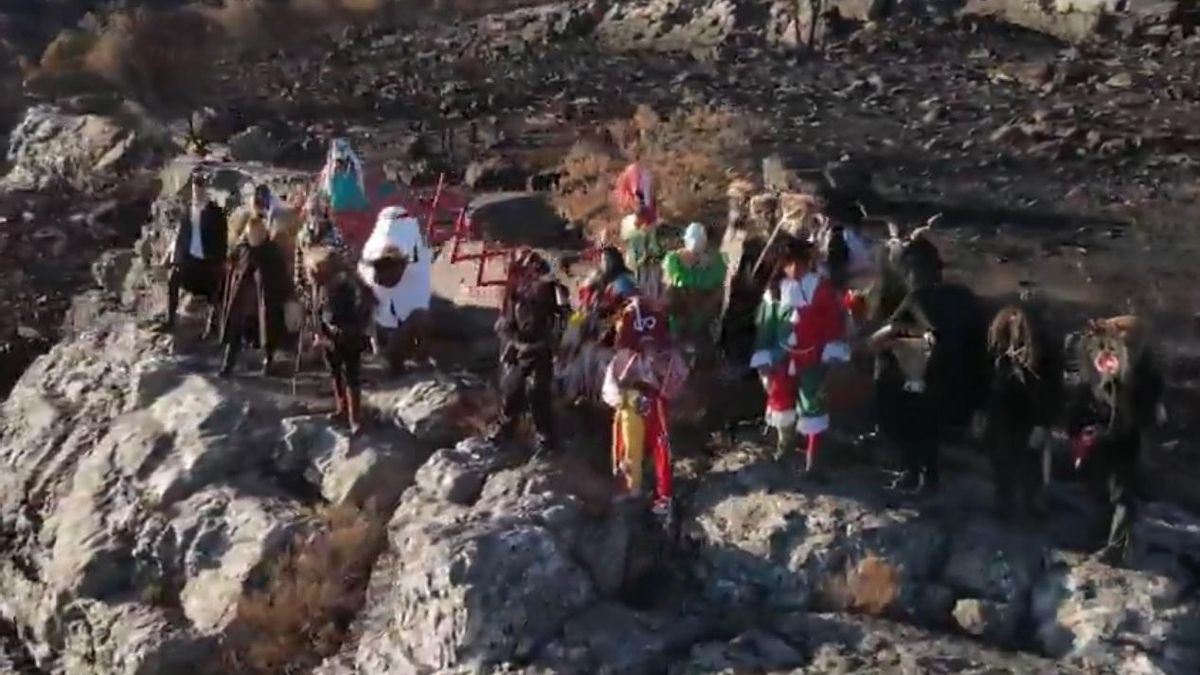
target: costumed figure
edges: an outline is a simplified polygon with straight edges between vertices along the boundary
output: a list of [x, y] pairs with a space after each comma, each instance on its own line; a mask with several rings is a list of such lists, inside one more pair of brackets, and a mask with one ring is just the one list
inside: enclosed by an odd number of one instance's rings
[[311, 306], [315, 319], [314, 343], [322, 350], [325, 362], [331, 374], [336, 408], [331, 417], [335, 422], [347, 422], [352, 435], [357, 435], [362, 429], [361, 394], [361, 354], [365, 346], [375, 300], [371, 290], [354, 274], [341, 256], [333, 249], [318, 245], [306, 248], [304, 266], [312, 291]]
[[598, 397], [605, 368], [611, 358], [616, 319], [625, 301], [637, 293], [637, 286], [620, 253], [616, 248], [609, 246], [602, 249], [599, 267], [579, 289], [579, 307], [569, 318], [564, 332], [559, 367], [559, 379], [563, 393], [568, 400]]
[[227, 255], [227, 221], [224, 211], [208, 198], [205, 176], [192, 174], [190, 207], [178, 223], [179, 228], [171, 251], [168, 284], [168, 305], [165, 327], [174, 328], [181, 290], [203, 298], [209, 303], [209, 314], [205, 330], [205, 337], [216, 327], [224, 279], [224, 267]]
[[778, 432], [780, 455], [794, 448], [795, 432], [806, 435], [805, 469], [808, 474], [814, 470], [822, 434], [829, 428], [829, 419], [824, 403], [824, 385], [825, 367], [829, 362], [849, 360], [849, 349], [845, 342], [844, 312], [832, 284], [815, 270], [813, 250], [806, 242], [794, 242], [784, 254], [764, 296], [757, 319], [758, 333], [757, 346], [750, 365], [759, 370], [767, 393], [765, 423]]
[[614, 409], [612, 458], [613, 470], [622, 492], [636, 495], [641, 493], [647, 453], [653, 458], [655, 482], [654, 510], [657, 514], [669, 517], [672, 503], [672, 458], [668, 430], [669, 415], [668, 404], [681, 392], [688, 374], [688, 366], [670, 339], [666, 314], [654, 309], [651, 301], [635, 296], [627, 302], [618, 319], [615, 342], [616, 352], [605, 373], [603, 400]]
[[353, 246], [359, 246], [366, 240], [371, 228], [371, 206], [367, 193], [363, 163], [345, 138], [332, 139], [325, 164], [318, 178], [318, 189], [328, 202], [335, 218], [347, 239]]
[[424, 240], [418, 221], [402, 207], [387, 207], [380, 212], [375, 228], [363, 249], [359, 270], [361, 277], [372, 288], [377, 301], [372, 342], [375, 353], [384, 357], [393, 375], [401, 373], [408, 359], [428, 359], [432, 324], [430, 309], [432, 290], [431, 276], [433, 253]]
[[502, 405], [499, 423], [491, 438], [495, 442], [504, 442], [512, 439], [522, 415], [529, 411], [535, 428], [534, 457], [554, 451], [556, 440], [552, 407], [554, 376], [554, 347], [557, 343], [560, 327], [569, 312], [560, 284], [552, 278], [549, 264], [534, 251], [523, 251], [511, 264], [508, 284], [500, 316], [494, 328], [501, 341], [500, 364], [500, 390]]
[[285, 333], [284, 309], [290, 280], [287, 276], [287, 265], [280, 249], [272, 239], [268, 221], [272, 200], [269, 189], [263, 184], [255, 188], [250, 204], [241, 206], [230, 219], [230, 240], [233, 244], [221, 322], [221, 342], [225, 349], [220, 374], [227, 375], [232, 371], [243, 344], [248, 341], [263, 350], [262, 371], [269, 374], [275, 352]]
[[720, 251], [709, 250], [707, 231], [701, 223], [692, 223], [684, 230], [684, 248], [666, 254], [662, 266], [668, 311], [673, 335], [686, 348], [696, 350], [716, 344], [719, 315], [724, 295], [723, 290], [728, 265]]
[[642, 293], [654, 299], [661, 297], [662, 289], [660, 264], [664, 251], [658, 239], [658, 218], [650, 173], [634, 162], [625, 168], [618, 178], [614, 197], [620, 212], [625, 214], [620, 225], [620, 237], [625, 247], [625, 259]]
[[1152, 426], [1166, 422], [1166, 411], [1162, 404], [1165, 383], [1149, 349], [1146, 326], [1136, 317], [1122, 316], [1104, 320], [1092, 321], [1074, 347], [1079, 380], [1071, 385], [1068, 397], [1066, 429], [1072, 441], [1076, 469], [1086, 470], [1107, 492], [1110, 514], [1107, 543], [1100, 553], [1101, 558], [1112, 563], [1130, 564], [1134, 551], [1133, 530], [1137, 509], [1136, 489], [1142, 434]]
[[321, 195], [313, 195], [308, 198], [305, 208], [303, 225], [298, 234], [295, 248], [294, 285], [297, 296], [304, 307], [311, 307], [313, 294], [304, 262], [304, 258], [309, 250], [319, 247], [326, 249], [328, 254], [338, 258], [338, 263], [344, 266], [352, 266], [354, 258], [332, 217], [328, 203]]

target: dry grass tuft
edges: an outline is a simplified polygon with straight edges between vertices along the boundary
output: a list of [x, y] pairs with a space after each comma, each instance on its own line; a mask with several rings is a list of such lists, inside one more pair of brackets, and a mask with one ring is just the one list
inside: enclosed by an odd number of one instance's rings
[[875, 616], [881, 615], [890, 608], [899, 595], [899, 573], [895, 566], [873, 554], [869, 554], [854, 565], [848, 565], [843, 573], [829, 580], [821, 590], [822, 602], [828, 609]]
[[603, 130], [616, 149], [613, 153], [595, 145], [576, 145], [558, 167], [562, 175], [555, 202], [565, 218], [581, 224], [594, 234], [613, 230], [620, 216], [609, 201], [617, 175], [628, 162], [637, 160], [648, 168], [655, 179], [660, 216], [663, 222], [681, 224], [694, 220], [709, 221], [725, 212], [730, 177], [747, 168], [751, 141], [760, 132], [756, 119], [722, 108], [698, 107], [679, 111], [665, 117], [647, 106], [639, 106], [631, 119], [609, 122]]
[[263, 674], [306, 671], [337, 651], [345, 639], [350, 623], [361, 607], [372, 567], [386, 544], [385, 524], [368, 509], [361, 511], [349, 506], [332, 506], [322, 511], [313, 530], [296, 541], [289, 552], [271, 569], [265, 589], [248, 596], [239, 606], [237, 624], [224, 655], [226, 668], [231, 672]]

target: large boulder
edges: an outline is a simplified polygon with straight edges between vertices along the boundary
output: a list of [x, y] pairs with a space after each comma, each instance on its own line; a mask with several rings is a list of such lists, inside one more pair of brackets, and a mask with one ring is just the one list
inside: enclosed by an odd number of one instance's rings
[[483, 382], [476, 377], [466, 373], [446, 373], [431, 371], [413, 373], [389, 388], [366, 392], [365, 401], [383, 417], [411, 433], [416, 439], [435, 448], [451, 445], [479, 430], [480, 426], [491, 420], [495, 414], [494, 399]]
[[371, 508], [388, 514], [399, 500], [404, 489], [413, 482], [414, 473], [429, 454], [407, 431], [384, 428], [372, 431], [371, 435], [352, 439], [344, 429], [331, 426], [326, 418], [309, 416], [285, 419], [283, 423], [284, 435], [277, 463], [285, 473], [299, 474], [329, 503]]
[[[683, 508], [693, 517], [683, 525], [694, 555], [689, 556], [707, 601], [727, 611], [772, 615], [831, 609], [881, 615], [910, 624], [972, 635], [995, 647], [1009, 649], [1034, 640], [1043, 654], [1100, 673], [1149, 672], [1193, 672], [1200, 664], [1200, 651], [1182, 637], [1200, 629], [1200, 607], [1187, 589], [1193, 587], [1200, 534], [1200, 522], [1182, 511], [1149, 504], [1137, 529], [1139, 552], [1136, 571], [1115, 569], [1063, 551], [1059, 541], [1077, 539], [1078, 532], [1013, 530], [977, 512], [970, 481], [942, 496], [941, 511], [929, 514], [887, 502], [875, 487], [844, 481], [814, 491], [772, 462], [757, 460], [755, 455], [738, 449], [719, 458]], [[749, 669], [760, 649], [715, 647], [693, 655], [702, 663]], [[1068, 512], [1057, 518], [1077, 523]]]
[[[439, 452], [419, 474], [416, 485], [407, 491], [389, 526], [390, 549], [373, 574], [366, 607], [354, 630], [361, 638], [317, 672], [325, 674], [360, 672], [483, 672], [502, 663], [534, 658], [569, 624], [580, 628], [562, 635], [559, 648], [546, 652], [547, 662], [585, 664], [604, 653], [587, 651], [584, 661], [577, 660], [580, 640], [601, 645], [624, 644], [618, 631], [633, 635], [643, 620], [612, 606], [586, 620], [589, 610], [615, 586], [622, 586], [625, 579], [605, 579], [599, 585], [593, 572], [598, 566], [584, 546], [619, 513], [588, 513], [579, 499], [554, 488], [554, 477], [541, 464], [513, 467], [513, 458], [497, 456], [495, 447], [474, 439], [459, 445], [455, 451]], [[599, 636], [585, 626], [605, 625], [599, 618], [613, 614], [630, 623], [609, 627], [617, 632]], [[616, 541], [606, 553], [610, 559], [619, 558], [631, 545]], [[653, 636], [645, 647], [648, 653], [662, 652], [664, 641]], [[650, 536], [646, 530], [626, 526], [625, 537]]]
[[130, 170], [150, 167], [174, 151], [168, 136], [151, 125], [141, 123], [132, 115], [75, 114], [49, 105], [31, 107], [9, 137], [8, 161], [12, 164], [10, 172], [0, 182], [0, 189], [21, 190], [43, 190], [60, 187], [84, 191], [111, 184]]
[[[120, 315], [102, 314], [92, 328], [57, 346], [33, 364], [0, 408], [0, 527], [6, 545], [0, 557], [0, 589], [5, 619], [13, 624], [41, 670], [69, 675], [98, 673], [163, 674], [202, 667], [220, 656], [214, 645], [232, 631], [242, 603], [273, 569], [274, 562], [309, 525], [302, 502], [309, 493], [291, 493], [276, 466], [276, 449], [287, 446], [283, 429], [303, 429], [305, 420], [283, 420], [272, 399], [231, 382], [193, 373], [188, 362], [174, 355], [172, 338], [147, 331]], [[412, 471], [373, 456], [380, 447], [355, 458], [335, 441], [305, 445], [299, 472], [326, 476], [330, 496], [365, 502], [394, 499], [411, 481]]]
[[1037, 0], [967, 0], [962, 11], [964, 15], [988, 17], [1054, 36], [1070, 42], [1077, 42], [1093, 39], [1105, 33], [1117, 33], [1131, 38], [1162, 37], [1169, 35], [1175, 23], [1183, 19], [1187, 0], [1056, 0], [1047, 3]]

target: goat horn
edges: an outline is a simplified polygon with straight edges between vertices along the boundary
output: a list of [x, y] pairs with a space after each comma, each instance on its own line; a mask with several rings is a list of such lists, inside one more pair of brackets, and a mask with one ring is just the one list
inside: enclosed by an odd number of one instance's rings
[[887, 225], [889, 237], [893, 239], [901, 239], [901, 233], [899, 227], [896, 223], [889, 221]]
[[945, 213], [939, 212], [926, 220], [925, 227], [933, 227], [936, 223], [940, 222]]
[[914, 241], [918, 239], [923, 237], [928, 231], [933, 228], [929, 225], [924, 225], [915, 229], [909, 234], [908, 239], [910, 241]]

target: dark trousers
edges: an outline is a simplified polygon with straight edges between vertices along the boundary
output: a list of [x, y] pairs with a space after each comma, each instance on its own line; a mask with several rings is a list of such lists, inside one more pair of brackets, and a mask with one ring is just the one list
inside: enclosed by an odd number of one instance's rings
[[336, 385], [340, 387], [359, 388], [361, 384], [361, 355], [362, 347], [360, 343], [356, 345], [346, 344], [337, 344], [333, 347], [324, 349], [324, 361]]
[[546, 440], [554, 438], [552, 403], [553, 381], [553, 355], [548, 349], [523, 353], [501, 364], [500, 392], [502, 398], [501, 429], [505, 434], [514, 431], [521, 414], [527, 410], [531, 413], [536, 432]]
[[1136, 490], [1138, 455], [1140, 448], [1140, 438], [1135, 434], [1118, 438], [1104, 439], [1096, 450], [1098, 457], [1098, 477], [1107, 494], [1109, 520], [1107, 542], [1108, 548], [1118, 552], [1127, 560], [1133, 555], [1133, 527], [1137, 513], [1137, 497]]
[[175, 263], [170, 270], [168, 280], [167, 324], [173, 325], [176, 319], [181, 292], [185, 290], [191, 294], [205, 299], [209, 306], [208, 331], [214, 328], [222, 295], [221, 290], [223, 283], [220, 263], [185, 256], [183, 260]]
[[1029, 448], [1029, 437], [1032, 432], [1032, 426], [1011, 421], [1005, 423], [998, 421], [989, 423], [983, 439], [991, 459], [997, 509], [1004, 513], [1012, 513], [1018, 505], [1024, 510], [1034, 506], [1042, 493], [1043, 477], [1041, 448]]
[[926, 486], [930, 488], [937, 487], [940, 481], [939, 461], [940, 427], [937, 406], [928, 392], [918, 393], [904, 391], [902, 380], [890, 373], [876, 381], [876, 397], [877, 415], [881, 432], [898, 448], [907, 480], [923, 479]]

